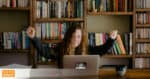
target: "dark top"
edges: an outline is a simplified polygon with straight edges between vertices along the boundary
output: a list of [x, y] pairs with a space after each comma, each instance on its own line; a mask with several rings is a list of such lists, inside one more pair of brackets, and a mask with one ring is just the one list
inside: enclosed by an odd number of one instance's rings
[[[64, 54], [60, 52], [62, 51], [61, 48], [62, 47], [60, 43], [57, 47], [53, 48], [55, 49], [49, 48], [45, 49], [42, 44], [40, 40], [36, 38], [33, 38], [32, 41], [33, 45], [37, 50], [38, 54], [40, 54], [40, 56], [45, 56], [43, 57], [57, 60], [58, 66], [58, 68], [63, 68], [63, 67], [62, 63], [63, 65], [62, 59], [63, 61], [63, 56]], [[106, 53], [107, 53], [108, 50], [113, 46], [114, 40], [110, 38], [108, 38], [105, 44], [98, 46], [96, 46], [92, 47], [94, 46], [89, 46], [88, 49], [88, 54], [91, 54], [96, 55], [97, 54], [102, 56], [103, 55]], [[82, 53], [80, 52], [81, 53], [75, 51], [75, 55], [79, 55]], [[50, 54], [47, 54], [46, 50], [50, 51], [48, 53]]]

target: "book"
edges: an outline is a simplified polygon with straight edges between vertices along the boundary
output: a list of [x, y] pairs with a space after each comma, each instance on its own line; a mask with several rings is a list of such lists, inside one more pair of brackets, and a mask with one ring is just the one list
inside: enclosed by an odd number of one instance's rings
[[19, 7], [17, 8], [21, 7], [26, 8], [24, 7], [29, 7], [30, 1], [31, 0], [0, 0], [0, 7], [8, 7], [6, 8], [13, 7], [11, 8]]
[[88, 35], [89, 45], [92, 46], [97, 46], [102, 45], [106, 42], [107, 38], [107, 34], [103, 33], [93, 32], [89, 32]]
[[133, 51], [133, 44], [132, 40], [133, 38], [133, 34], [131, 32], [129, 35], [130, 39], [129, 42], [129, 46], [130, 50], [129, 48], [129, 54], [132, 55]]
[[116, 53], [115, 51], [116, 55], [121, 55], [122, 53], [122, 52], [119, 46], [118, 41], [115, 41], [114, 46], [115, 44], [115, 49]]
[[150, 47], [150, 44], [144, 43], [137, 43], [136, 46], [136, 54], [149, 54], [150, 53], [150, 49], [149, 51]]
[[23, 32], [2, 32], [0, 38], [0, 49], [29, 49], [30, 47], [30, 40], [25, 31], [21, 31]]
[[137, 28], [136, 31], [136, 35], [135, 35], [137, 39], [149, 39], [150, 37], [149, 33], [150, 34], [149, 30], [150, 32], [150, 28]]
[[123, 41], [125, 48], [126, 51], [129, 55], [129, 39], [130, 41], [129, 33], [125, 33], [124, 36], [124, 41]]
[[120, 35], [118, 34], [116, 39], [118, 43], [120, 50], [121, 48], [121, 52], [122, 54], [126, 54], [126, 53], [122, 40]]
[[92, 12], [117, 12], [115, 11], [123, 12], [121, 11], [126, 12], [134, 10], [133, 9], [133, 4], [132, 6], [133, 2], [132, 0], [89, 0], [88, 2], [88, 6], [89, 10], [87, 11]]
[[140, 68], [138, 69], [146, 68], [150, 68], [150, 62], [149, 64], [150, 60], [149, 58], [135, 58], [135, 68]]
[[67, 29], [70, 25], [70, 23], [66, 22], [61, 23], [63, 22], [46, 22], [44, 23], [36, 23], [35, 30], [36, 28], [36, 37], [42, 40], [62, 40], [64, 37], [64, 35]]
[[59, 1], [55, 0], [51, 0], [53, 1], [36, 1], [36, 5], [37, 3], [36, 8], [37, 8], [36, 13], [37, 13], [36, 17], [39, 18], [78, 18], [83, 17], [84, 11], [84, 9], [83, 4], [84, 4], [83, 0], [62, 0], [64, 1], [58, 0]]

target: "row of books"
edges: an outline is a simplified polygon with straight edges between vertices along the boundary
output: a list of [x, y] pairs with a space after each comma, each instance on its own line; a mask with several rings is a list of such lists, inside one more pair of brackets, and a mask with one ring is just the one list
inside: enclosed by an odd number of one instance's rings
[[150, 24], [150, 12], [146, 12], [148, 13], [137, 13], [136, 16], [136, 23], [139, 24]]
[[64, 23], [54, 22], [50, 22], [52, 23], [36, 23], [36, 27], [35, 25], [36, 31], [36, 37], [43, 40], [54, 40], [61, 39], [59, 40], [63, 39], [65, 33], [67, 29], [70, 25], [72, 23], [67, 22], [69, 23], [65, 22], [67, 23], [62, 22]]
[[128, 40], [122, 40], [121, 35], [120, 37], [119, 33], [115, 41], [112, 49], [110, 50], [112, 50], [112, 54], [115, 55], [126, 55], [124, 54], [132, 55], [132, 47], [131, 44], [132, 46], [131, 42], [132, 43], [130, 38], [130, 34], [127, 36], [123, 38]]
[[150, 53], [150, 44], [148, 43], [140, 43], [136, 44], [136, 52], [137, 54], [141, 54]]
[[29, 49], [30, 47], [30, 40], [25, 31], [21, 31], [23, 32], [1, 32], [0, 35], [0, 49]]
[[44, 63], [51, 61], [52, 57], [50, 56], [55, 56], [55, 53], [50, 51], [49, 49], [54, 49], [55, 48], [57, 44], [53, 43], [43, 43], [42, 45], [44, 49], [44, 51], [42, 51], [43, 55], [42, 57], [38, 52], [37, 57], [38, 64], [39, 63], [46, 62]]
[[150, 28], [137, 28], [136, 31], [136, 38], [142, 39], [141, 38], [149, 39], [150, 37]]
[[[122, 40], [120, 35], [118, 35], [116, 41], [115, 40], [113, 47], [107, 52], [114, 54], [114, 55], [129, 54], [131, 55], [132, 53], [132, 33], [125, 33], [124, 35], [124, 39], [126, 40]], [[89, 46], [96, 46], [103, 45], [106, 41], [108, 38], [108, 34], [104, 33], [100, 33], [90, 32], [88, 34], [88, 38]]]
[[133, 37], [133, 33], [131, 32], [127, 32], [123, 34], [123, 40], [126, 51], [129, 55], [132, 55], [133, 53], [133, 39], [132, 41]]
[[45, 1], [38, 1], [36, 2], [37, 6], [37, 18], [76, 18], [83, 17], [83, 11], [84, 13], [83, 4], [84, 3], [83, 0], [47, 0], [49, 1], [43, 0]]
[[88, 7], [89, 11], [96, 12], [100, 12], [103, 11], [101, 12], [114, 11], [132, 11], [133, 7], [133, 0], [88, 0]]
[[29, 5], [29, 1], [31, 0], [0, 0], [0, 7], [13, 7], [11, 8], [20, 7], [28, 7]]
[[108, 34], [104, 33], [100, 33], [90, 32], [88, 33], [88, 37], [89, 45], [92, 46], [96, 46], [101, 45], [105, 43], [108, 37]]
[[150, 4], [149, 6], [150, 2], [150, 0], [136, 0], [136, 8], [140, 9], [145, 8], [150, 8]]
[[150, 68], [150, 58], [136, 58], [135, 61], [135, 68]]

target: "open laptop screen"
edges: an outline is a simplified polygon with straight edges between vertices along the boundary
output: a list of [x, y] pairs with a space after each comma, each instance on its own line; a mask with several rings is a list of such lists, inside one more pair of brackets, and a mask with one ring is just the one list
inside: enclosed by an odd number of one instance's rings
[[63, 60], [63, 67], [69, 69], [83, 69], [94, 70], [98, 70], [99, 68], [99, 55], [64, 55]]

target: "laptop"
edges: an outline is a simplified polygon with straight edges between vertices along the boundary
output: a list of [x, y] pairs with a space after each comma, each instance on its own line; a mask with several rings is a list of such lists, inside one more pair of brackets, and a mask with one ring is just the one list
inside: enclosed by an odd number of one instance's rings
[[63, 60], [63, 67], [66, 69], [79, 69], [82, 70], [80, 69], [85, 70], [99, 70], [99, 59], [100, 59], [99, 55], [64, 55]]

